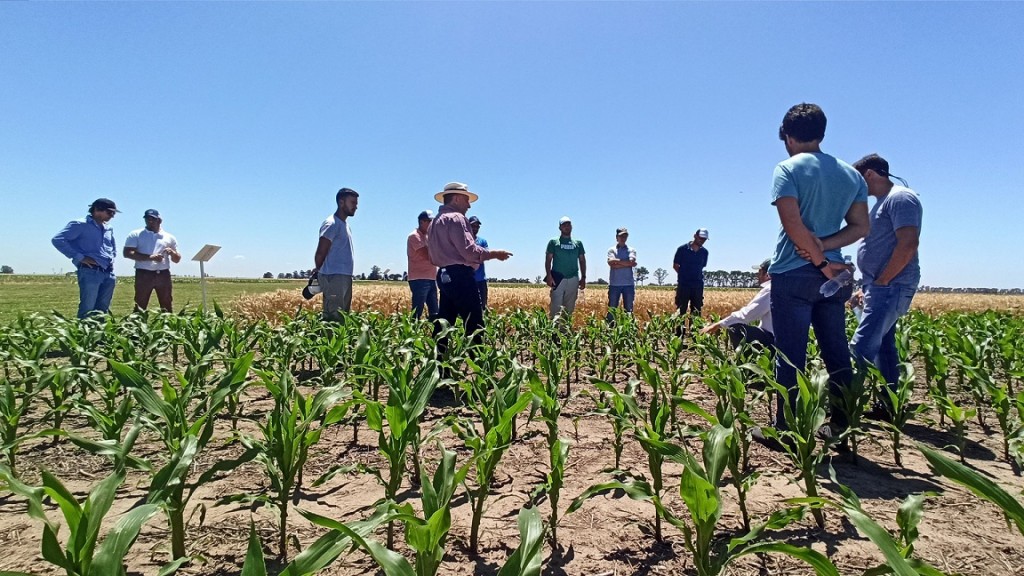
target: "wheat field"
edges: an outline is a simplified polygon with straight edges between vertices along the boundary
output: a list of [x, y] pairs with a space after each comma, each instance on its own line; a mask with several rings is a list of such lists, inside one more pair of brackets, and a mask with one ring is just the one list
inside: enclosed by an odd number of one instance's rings
[[[1024, 314], [1024, 295], [919, 293], [914, 300], [913, 307], [931, 315], [954, 311], [981, 312], [988, 310]], [[321, 296], [306, 301], [297, 290], [279, 290], [272, 292], [239, 296], [227, 306], [234, 314], [249, 319], [278, 320], [284, 316], [293, 316], [301, 309], [316, 311], [321, 309]], [[353, 311], [376, 311], [388, 314], [407, 311], [412, 306], [408, 284], [397, 282], [374, 283], [356, 283], [353, 289]], [[489, 310], [494, 313], [503, 313], [518, 309], [548, 308], [549, 290], [542, 286], [492, 286], [489, 291]], [[757, 293], [754, 289], [708, 289], [705, 293], [704, 314], [708, 317], [723, 316], [743, 306]], [[657, 314], [668, 314], [674, 312], [674, 290], [670, 287], [638, 287], [633, 312], [641, 318]], [[581, 292], [577, 305], [576, 321], [594, 315], [604, 316], [607, 309], [607, 286], [592, 286]]]

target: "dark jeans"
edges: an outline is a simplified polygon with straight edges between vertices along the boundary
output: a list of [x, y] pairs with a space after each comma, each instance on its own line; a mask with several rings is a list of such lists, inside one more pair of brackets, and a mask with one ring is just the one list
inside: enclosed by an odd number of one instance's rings
[[483, 281], [478, 281], [476, 282], [480, 296], [481, 304], [481, 308], [486, 311], [488, 304], [488, 285], [486, 280]]
[[147, 309], [153, 290], [156, 292], [161, 311], [172, 312], [172, 282], [169, 270], [149, 271], [151, 270], [135, 269], [135, 304], [139, 310]]
[[677, 286], [675, 302], [680, 314], [681, 315], [687, 313], [687, 307], [689, 307], [689, 312], [700, 317], [704, 301], [704, 287], [701, 282], [700, 284], [681, 284]]
[[[797, 269], [772, 275], [771, 308], [774, 324], [775, 346], [778, 352], [775, 368], [777, 381], [788, 389], [790, 406], [794, 407], [798, 395], [797, 372], [805, 370], [809, 335], [809, 328], [813, 326], [820, 354], [829, 374], [829, 391], [833, 396], [841, 394], [841, 390], [849, 386], [852, 376], [851, 357], [845, 330], [845, 304], [852, 294], [852, 286], [846, 286], [830, 297], [823, 297], [818, 290], [827, 279], [821, 271], [809, 264]], [[845, 428], [847, 420], [841, 410], [833, 409], [832, 422], [840, 428]], [[777, 404], [775, 426], [785, 427], [782, 397]]]
[[438, 313], [438, 304], [437, 285], [435, 280], [418, 279], [408, 281], [410, 287], [412, 298], [412, 308], [414, 317], [418, 319], [422, 314], [424, 307], [427, 307], [428, 318], [433, 319]]
[[[481, 335], [478, 331], [484, 324], [479, 290], [474, 277], [474, 270], [468, 266], [455, 265], [438, 268], [437, 283], [440, 293], [440, 304], [438, 318], [443, 319], [453, 326], [460, 317], [463, 321], [466, 335], [472, 335], [474, 344], [479, 343]], [[449, 344], [446, 338], [440, 338], [437, 343], [439, 358], [445, 358]], [[440, 322], [435, 327], [435, 337], [440, 333]]]

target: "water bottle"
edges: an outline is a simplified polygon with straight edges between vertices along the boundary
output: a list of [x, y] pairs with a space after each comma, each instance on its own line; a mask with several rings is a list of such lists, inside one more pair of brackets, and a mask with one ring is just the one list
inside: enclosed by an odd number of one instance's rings
[[[841, 288], [851, 283], [853, 278], [853, 273], [852, 269], [848, 269], [841, 272], [833, 278], [822, 284], [819, 290], [820, 294], [826, 297], [830, 297], [837, 293]], [[844, 258], [845, 265], [852, 266], [852, 257], [848, 255]]]

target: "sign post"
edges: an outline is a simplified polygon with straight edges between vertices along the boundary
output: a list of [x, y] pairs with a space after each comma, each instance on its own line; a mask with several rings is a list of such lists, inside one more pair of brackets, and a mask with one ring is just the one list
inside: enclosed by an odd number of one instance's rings
[[201, 281], [202, 303], [203, 310], [205, 311], [207, 306], [206, 276], [204, 264], [208, 261], [220, 250], [221, 246], [206, 244], [191, 260], [200, 262]]

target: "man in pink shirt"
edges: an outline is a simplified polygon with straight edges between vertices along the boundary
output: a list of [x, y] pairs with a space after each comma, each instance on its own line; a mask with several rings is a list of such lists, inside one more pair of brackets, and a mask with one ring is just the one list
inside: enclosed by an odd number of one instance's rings
[[[484, 325], [480, 296], [474, 277], [475, 270], [483, 261], [492, 259], [507, 260], [512, 254], [505, 250], [490, 249], [477, 245], [465, 214], [478, 197], [475, 193], [470, 192], [465, 184], [453, 182], [446, 185], [443, 191], [436, 194], [435, 199], [443, 204], [429, 227], [427, 235], [427, 245], [430, 261], [438, 267], [436, 281], [440, 294], [440, 301], [438, 318], [446, 320], [449, 325], [454, 325], [459, 318], [463, 319], [465, 333], [473, 336], [475, 342], [479, 341], [479, 331]], [[447, 350], [447, 340], [442, 338], [438, 342], [438, 354], [443, 358]], [[439, 324], [434, 331], [441, 330]]]
[[438, 301], [436, 280], [437, 267], [431, 262], [427, 247], [428, 229], [435, 215], [429, 210], [425, 210], [418, 215], [418, 226], [407, 238], [408, 280], [412, 297], [412, 309], [415, 318], [419, 319], [425, 305], [428, 312], [428, 318], [432, 319], [438, 314]]

